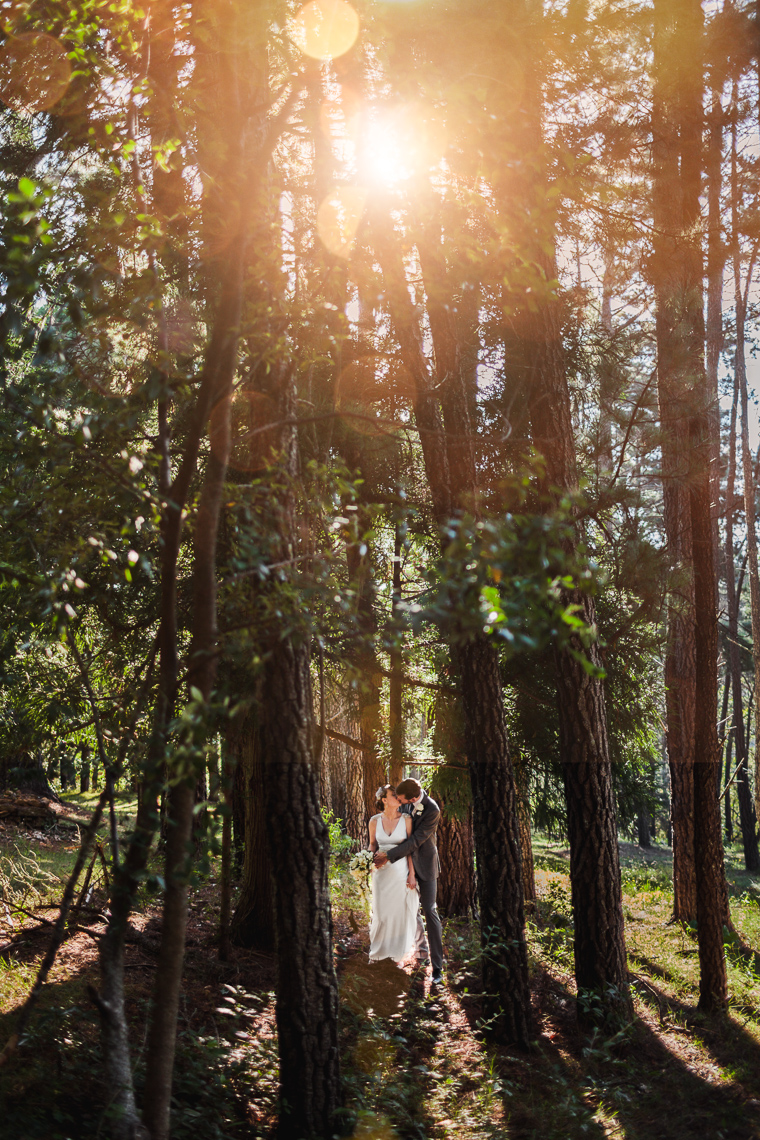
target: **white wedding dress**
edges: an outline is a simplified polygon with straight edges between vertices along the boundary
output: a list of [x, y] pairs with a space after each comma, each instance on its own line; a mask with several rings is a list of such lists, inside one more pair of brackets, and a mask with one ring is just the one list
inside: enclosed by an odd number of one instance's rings
[[[416, 932], [419, 903], [418, 891], [407, 888], [408, 864], [406, 857], [393, 863], [389, 862], [372, 872], [372, 915], [370, 929], [370, 962], [390, 958], [399, 962], [412, 950]], [[385, 831], [381, 814], [376, 822], [376, 840], [380, 851], [389, 851], [407, 839], [405, 817], [401, 815], [390, 836]]]

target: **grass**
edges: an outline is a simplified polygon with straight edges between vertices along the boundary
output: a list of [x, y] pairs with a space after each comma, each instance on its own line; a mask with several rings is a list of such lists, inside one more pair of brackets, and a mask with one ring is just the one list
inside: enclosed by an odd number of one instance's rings
[[[445, 923], [449, 985], [437, 994], [424, 979], [387, 964], [366, 963], [367, 929], [360, 894], [347, 869], [348, 849], [332, 859], [330, 872], [341, 988], [341, 1041], [345, 1090], [344, 1126], [358, 1140], [436, 1140], [455, 1135], [466, 1140], [713, 1140], [756, 1140], [760, 1135], [760, 882], [742, 870], [740, 851], [729, 849], [727, 863], [735, 937], [727, 941], [731, 1006], [725, 1018], [708, 1018], [697, 1012], [698, 960], [694, 931], [669, 922], [672, 906], [670, 852], [662, 847], [646, 852], [621, 844], [624, 915], [637, 1019], [612, 1040], [581, 1040], [574, 1019], [573, 936], [567, 849], [538, 835], [534, 847], [539, 901], [527, 928], [536, 1040], [528, 1055], [493, 1046], [481, 1029], [477, 925], [458, 919]], [[240, 951], [224, 983], [213, 949], [217, 899], [213, 870], [192, 895], [194, 933], [187, 964], [174, 1128], [176, 1135], [267, 1137], [276, 1118], [276, 1065], [271, 962]], [[14, 1136], [78, 1139], [107, 1129], [102, 1107], [75, 1126], [76, 1066], [86, 1064], [92, 1105], [101, 1098], [97, 1027], [84, 988], [97, 975], [96, 946], [83, 935], [66, 942], [35, 1027], [34, 1056], [27, 1050], [12, 1072]], [[0, 1010], [11, 1011], [27, 994], [45, 940], [40, 933], [18, 957], [0, 963]], [[127, 975], [137, 1043], [151, 984], [150, 959], [131, 948]], [[62, 879], [73, 861], [76, 833], [49, 847], [34, 837], [23, 841], [45, 870]], [[23, 1131], [23, 1103], [38, 1105], [50, 1065], [56, 1066], [60, 1127], [43, 1114]], [[127, 827], [136, 805], [126, 794], [119, 802], [119, 825]], [[95, 796], [69, 795], [65, 799], [85, 817]], [[157, 923], [156, 900], [145, 899], [144, 930]], [[8, 1016], [0, 1018], [3, 1035], [11, 1029]]]

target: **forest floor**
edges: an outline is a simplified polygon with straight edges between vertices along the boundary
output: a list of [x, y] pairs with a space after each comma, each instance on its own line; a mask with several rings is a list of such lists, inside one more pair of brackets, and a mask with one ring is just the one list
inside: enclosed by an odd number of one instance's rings
[[[670, 850], [621, 844], [626, 930], [636, 1019], [611, 1041], [582, 1039], [575, 1026], [568, 850], [538, 835], [534, 839], [539, 903], [528, 927], [535, 1041], [529, 1053], [492, 1048], [480, 1020], [477, 926], [461, 920], [446, 922], [447, 984], [435, 990], [427, 974], [385, 963], [368, 965], [366, 924], [353, 883], [339, 860], [332, 867], [336, 952], [341, 988], [345, 1131], [362, 1140], [435, 1140], [449, 1136], [511, 1140], [603, 1140], [760, 1140], [760, 879], [741, 872], [739, 851], [726, 852], [735, 935], [727, 943], [731, 999], [728, 1016], [710, 1019], [697, 1012], [698, 964], [694, 931], [669, 921], [672, 904]], [[274, 959], [239, 949], [226, 964], [217, 959], [218, 886], [213, 866], [192, 892], [174, 1107], [173, 1140], [267, 1137], [276, 1121], [277, 1068], [273, 1005]], [[108, 1097], [103, 1081], [97, 1017], [86, 987], [97, 984], [97, 936], [104, 929], [98, 908], [80, 914], [80, 930], [65, 940], [26, 1038], [0, 1075], [0, 1140], [81, 1140], [108, 1135]], [[0, 869], [27, 913], [0, 912], [0, 1046], [11, 1036], [15, 1011], [28, 992], [49, 937], [49, 922], [93, 797], [70, 796], [55, 826], [40, 829], [0, 822]], [[145, 1021], [160, 933], [160, 910], [147, 890], [133, 919], [127, 953], [128, 998], [139, 1092]], [[125, 826], [135, 805], [124, 797], [118, 812]]]

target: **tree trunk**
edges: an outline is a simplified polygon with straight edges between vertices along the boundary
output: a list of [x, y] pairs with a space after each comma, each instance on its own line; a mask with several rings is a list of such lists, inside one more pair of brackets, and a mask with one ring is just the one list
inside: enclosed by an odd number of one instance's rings
[[475, 899], [476, 885], [474, 869], [474, 845], [471, 809], [463, 819], [446, 811], [446, 802], [437, 789], [433, 795], [442, 810], [437, 832], [437, 843], [441, 865], [441, 875], [438, 882], [437, 905], [440, 913], [446, 917], [468, 917], [475, 914]]
[[[717, 730], [717, 597], [712, 517], [711, 438], [711, 407], [704, 362], [703, 258], [700, 238], [703, 129], [703, 79], [704, 53], [702, 0], [679, 0], [674, 22], [674, 40], [680, 72], [675, 106], [679, 135], [682, 240], [680, 244], [681, 284], [680, 325], [672, 334], [678, 336], [682, 362], [681, 377], [686, 398], [690, 402], [688, 483], [695, 615], [695, 687], [696, 705], [694, 747], [694, 840], [700, 970], [700, 1006], [705, 1009], [723, 1008], [727, 1000], [726, 966], [723, 945], [723, 926], [728, 914], [716, 772], [719, 761]], [[673, 4], [655, 0], [656, 12], [673, 20]]]
[[729, 783], [733, 771], [732, 767], [733, 759], [733, 734], [731, 731], [728, 736], [726, 751], [725, 768], [725, 788], [723, 797], [724, 801], [724, 817], [725, 839], [728, 844], [733, 843], [733, 828], [731, 790]]
[[722, 79], [711, 91], [706, 154], [707, 195], [708, 201], [706, 274], [707, 278], [706, 315], [706, 371], [710, 436], [710, 462], [711, 512], [717, 589], [720, 543], [719, 533], [721, 454], [719, 390], [718, 381], [720, 358], [724, 343], [722, 302], [726, 246], [722, 239], [721, 197], [724, 118], [721, 97]]
[[[261, 741], [261, 730], [252, 711], [247, 711], [230, 730], [229, 736], [231, 747], [237, 757], [238, 769], [242, 772], [245, 813], [245, 838], [243, 871], [239, 897], [231, 923], [230, 938], [234, 944], [268, 953], [274, 950], [275, 934], [273, 883], [273, 869], [269, 840], [270, 827], [267, 820], [264, 784], [266, 777]], [[266, 718], [267, 710], [263, 703], [259, 701], [260, 719]]]
[[[560, 749], [566, 800], [575, 938], [574, 942], [575, 972], [579, 995], [579, 1018], [582, 1024], [590, 1020], [584, 1014], [583, 993], [597, 995], [613, 1020], [630, 1018], [631, 1006], [628, 988], [615, 806], [609, 758], [603, 688], [600, 679], [588, 673], [577, 659], [565, 652], [558, 654]], [[587, 624], [594, 625], [595, 616], [592, 598], [586, 595], [575, 599]], [[594, 645], [589, 652], [592, 665], [599, 666], [598, 651]]]
[[90, 791], [90, 773], [91, 751], [89, 744], [84, 744], [81, 746], [80, 759], [80, 793], [86, 793]]
[[483, 958], [484, 1009], [487, 1018], [493, 1019], [497, 1038], [528, 1046], [532, 1032], [528, 991], [528, 973], [522, 890], [522, 869], [514, 775], [509, 757], [498, 656], [484, 634], [457, 647], [456, 656], [462, 686], [466, 744], [473, 800], [473, 826], [477, 859], [477, 879]]
[[[548, 495], [575, 491], [578, 485], [575, 444], [562, 333], [562, 311], [552, 283], [558, 279], [556, 259], [556, 216], [550, 202], [549, 174], [544, 155], [543, 97], [541, 84], [543, 11], [539, 0], [519, 0], [509, 6], [509, 15], [522, 23], [524, 60], [519, 111], [506, 127], [511, 152], [521, 154], [521, 161], [497, 187], [497, 200], [515, 244], [510, 272], [517, 284], [505, 299], [505, 312], [518, 330], [513, 347], [527, 379], [528, 405], [533, 445], [545, 464], [541, 490]], [[575, 964], [579, 995], [578, 1016], [585, 1022], [584, 991], [593, 991], [613, 1022], [630, 1016], [614, 798], [602, 679], [587, 672], [568, 651], [555, 654], [560, 735], [560, 752], [566, 799], [575, 928]], [[583, 619], [595, 626], [595, 608], [591, 597], [568, 593], [566, 601], [580, 606]], [[527, 299], [520, 275], [525, 264], [538, 271], [542, 285]], [[596, 647], [589, 652], [592, 668], [600, 665]]]
[[637, 832], [638, 844], [640, 848], [647, 849], [651, 848], [651, 818], [647, 810], [640, 810], [637, 816]]
[[230, 957], [230, 934], [232, 879], [232, 799], [234, 784], [234, 767], [228, 764], [225, 757], [221, 779], [221, 798], [225, 808], [222, 825], [220, 889], [219, 954], [220, 961], [228, 961]]
[[238, 758], [235, 756], [232, 795], [233, 865], [233, 871], [235, 878], [240, 878], [243, 872], [245, 853], [246, 811], [246, 801], [247, 797], [244, 772]]
[[535, 909], [536, 893], [531, 827], [528, 772], [525, 759], [518, 755], [514, 762], [517, 796], [518, 825], [520, 840], [523, 890], [526, 911], [530, 913]]
[[[588, 672], [568, 650], [555, 654], [558, 683], [557, 694], [560, 729], [560, 754], [566, 799], [568, 836], [571, 850], [571, 876], [575, 938], [575, 970], [579, 996], [579, 1020], [587, 1023], [583, 994], [590, 992], [600, 997], [606, 1014], [614, 1021], [627, 1019], [631, 1013], [626, 961], [615, 808], [603, 684], [599, 672]], [[534, 445], [545, 462], [545, 487], [573, 489], [576, 485], [574, 439], [556, 303], [549, 299], [538, 308], [532, 337], [522, 349], [531, 366], [530, 411]], [[597, 623], [594, 602], [589, 595], [576, 592], [566, 594], [566, 603], [577, 605], [584, 621], [593, 629]], [[600, 672], [601, 661], [595, 644], [587, 652], [592, 670]], [[555, 267], [541, 254], [548, 280], [556, 276]], [[575, 652], [585, 652], [577, 642]]]
[[266, 718], [262, 730], [268, 832], [275, 872], [275, 922], [278, 962], [277, 1011], [281, 1090], [280, 1138], [286, 1140], [333, 1136], [334, 1117], [341, 1101], [337, 1026], [338, 994], [332, 954], [332, 925], [329, 890], [329, 836], [320, 812], [318, 776], [313, 764], [310, 715], [311, 705], [308, 646], [284, 640], [273, 646], [262, 684], [262, 705], [278, 710], [278, 716]]
[[[192, 832], [198, 778], [204, 768], [205, 730], [200, 740], [195, 739], [197, 728], [188, 730], [184, 748], [195, 755], [189, 774], [185, 770], [170, 788], [165, 867], [165, 890], [161, 941], [153, 991], [153, 1006], [147, 1045], [144, 1119], [153, 1140], [168, 1140], [170, 1133], [170, 1110], [179, 1000], [186, 935], [190, 865], [189, 845]], [[233, 271], [226, 300], [228, 325], [211, 404], [217, 409], [211, 436], [211, 449], [195, 522], [193, 573], [193, 630], [188, 669], [188, 690], [192, 701], [199, 692], [204, 707], [195, 713], [205, 719], [213, 691], [217, 661], [217, 602], [216, 559], [217, 539], [230, 446], [230, 395], [236, 367], [242, 292], [242, 249], [232, 261]]]
[[673, 837], [674, 918], [688, 922], [696, 917], [696, 875], [694, 863], [693, 755], [696, 694], [696, 660], [691, 528], [686, 476], [688, 469], [688, 423], [691, 387], [681, 329], [686, 298], [683, 258], [683, 188], [680, 182], [679, 100], [684, 68], [679, 55], [675, 10], [683, 13], [685, 0], [675, 5], [666, 0], [655, 2], [654, 81], [652, 124], [654, 241], [653, 276], [655, 291], [658, 386], [662, 440], [664, 519], [668, 553], [677, 578], [668, 596], [666, 661], [665, 666], [667, 743], [671, 782], [671, 821]]
[[[742, 419], [742, 462], [747, 549], [749, 574], [755, 692], [760, 693], [760, 573], [758, 567], [757, 533], [755, 504], [756, 488], [749, 439], [748, 388], [747, 384], [745, 335], [746, 301], [751, 288], [752, 266], [748, 268], [746, 286], [742, 289], [739, 241], [737, 149], [738, 86], [735, 81], [733, 95], [731, 166], [733, 267], [736, 323], [735, 374], [741, 398]], [[760, 859], [756, 831], [756, 821], [749, 784], [749, 775], [746, 749], [740, 755], [736, 738], [737, 765], [741, 759], [743, 763], [737, 775], [737, 792], [746, 869], [754, 872], [760, 870]], [[755, 794], [758, 798], [758, 757], [760, 751], [755, 747]]]
[[[514, 777], [509, 755], [498, 659], [492, 646], [481, 636], [457, 647], [455, 655], [462, 685], [466, 745], [473, 800], [473, 828], [477, 861], [485, 1006], [496, 1038], [528, 1045], [531, 1021]], [[381, 265], [395, 333], [414, 385], [413, 404], [436, 521], [441, 528], [451, 516], [453, 503], [462, 507], [474, 500], [475, 482], [472, 433], [468, 413], [468, 397], [461, 368], [466, 367], [451, 325], [452, 313], [444, 304], [445, 271], [430, 242], [424, 243], [428, 272], [425, 282], [435, 339], [436, 371], [443, 381], [440, 409], [424, 352], [421, 329], [408, 291], [402, 256], [389, 219], [374, 219], [376, 252]]]
[[[737, 406], [740, 383], [738, 373], [735, 377], [728, 446], [728, 465], [726, 487], [726, 521], [725, 570], [728, 619], [728, 666], [733, 701], [732, 736], [738, 768], [737, 777], [737, 789], [745, 866], [748, 871], [760, 870], [760, 857], [755, 830], [755, 821], [749, 782], [747, 751], [747, 742], [744, 731], [741, 664], [738, 640], [738, 621], [740, 600], [737, 596], [735, 580], [733, 527]], [[720, 779], [720, 756], [718, 766], [718, 783]]]
[[[404, 777], [405, 730], [403, 712], [403, 686], [402, 682], [403, 656], [399, 648], [393, 648], [390, 653], [389, 710], [390, 766], [389, 780], [396, 787]], [[399, 604], [401, 600], [401, 558], [402, 546], [401, 525], [397, 522], [395, 526], [394, 541], [394, 557], [392, 575], [393, 616], [396, 617]]]
[[710, 1010], [726, 1008], [728, 997], [723, 931], [724, 910], [727, 906], [719, 803], [716, 794], [716, 770], [719, 766], [719, 751], [716, 722], [717, 704], [717, 620], [713, 561], [713, 541], [710, 510], [710, 478], [706, 459], [709, 441], [707, 415], [694, 418], [692, 440], [693, 454], [704, 461], [692, 477], [691, 494], [691, 518], [694, 541], [694, 566], [695, 600], [701, 618], [696, 631], [697, 689], [699, 696], [695, 729], [694, 795], [696, 844], [697, 914], [700, 972], [700, 1008]]

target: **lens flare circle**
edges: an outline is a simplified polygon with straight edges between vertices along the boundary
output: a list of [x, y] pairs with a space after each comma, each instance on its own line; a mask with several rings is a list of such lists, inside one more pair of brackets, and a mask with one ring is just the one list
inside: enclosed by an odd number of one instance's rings
[[334, 187], [320, 205], [317, 212], [317, 232], [322, 242], [328, 251], [336, 256], [347, 258], [352, 254], [357, 232], [363, 216], [368, 196], [364, 188], [353, 186]]
[[355, 43], [359, 33], [359, 18], [353, 7], [345, 0], [311, 0], [301, 10], [296, 18], [294, 26], [294, 39], [301, 50], [310, 57], [322, 61], [332, 60], [346, 53]]
[[43, 33], [24, 33], [17, 36], [10, 36], [0, 48], [0, 99], [11, 109], [17, 112], [37, 113], [52, 108], [65, 94], [71, 78], [71, 66], [65, 47], [52, 37]]

